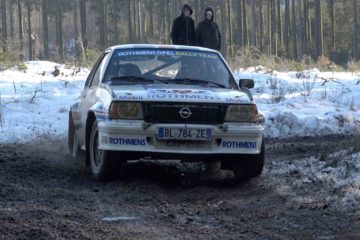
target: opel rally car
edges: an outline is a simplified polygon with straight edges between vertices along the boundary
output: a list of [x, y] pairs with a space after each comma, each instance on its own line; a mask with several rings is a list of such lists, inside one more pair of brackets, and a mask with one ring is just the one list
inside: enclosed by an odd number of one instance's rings
[[264, 117], [259, 112], [249, 89], [254, 87], [254, 80], [244, 79], [237, 82], [225, 60], [219, 52], [204, 48], [183, 46], [143, 45], [122, 45], [109, 48], [102, 53], [87, 79], [83, 90], [77, 102], [71, 106], [69, 114], [68, 144], [71, 152], [74, 156], [85, 150], [86, 164], [91, 166], [91, 172], [96, 179], [104, 179], [114, 174], [128, 160], [148, 159], [161, 160], [202, 161], [206, 164], [221, 162], [221, 169], [233, 170], [235, 179], [250, 178], [261, 174], [264, 163]]

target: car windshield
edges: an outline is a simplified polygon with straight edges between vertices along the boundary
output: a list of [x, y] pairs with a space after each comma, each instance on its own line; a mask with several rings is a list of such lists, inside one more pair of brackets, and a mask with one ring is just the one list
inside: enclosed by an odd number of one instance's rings
[[136, 84], [141, 83], [146, 84], [150, 83], [167, 84], [187, 84], [200, 85], [208, 87], [227, 88], [233, 88], [237, 85], [231, 74], [221, 58], [217, 53], [201, 51], [158, 49], [125, 49], [121, 50], [116, 50], [111, 59], [102, 82], [112, 85]]

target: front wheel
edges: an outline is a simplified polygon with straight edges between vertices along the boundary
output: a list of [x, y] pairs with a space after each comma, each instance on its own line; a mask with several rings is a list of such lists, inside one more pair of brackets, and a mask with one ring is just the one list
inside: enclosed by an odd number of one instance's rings
[[91, 170], [93, 177], [98, 180], [107, 180], [113, 178], [116, 174], [118, 169], [117, 162], [113, 159], [110, 158], [111, 152], [109, 151], [99, 149], [99, 144], [98, 140], [99, 136], [98, 131], [98, 123], [96, 120], [93, 124], [90, 137], [89, 150], [89, 151]]

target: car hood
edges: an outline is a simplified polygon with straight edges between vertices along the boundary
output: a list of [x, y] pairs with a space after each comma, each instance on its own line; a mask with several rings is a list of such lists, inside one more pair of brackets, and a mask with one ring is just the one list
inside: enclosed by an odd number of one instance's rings
[[252, 102], [248, 94], [237, 90], [220, 88], [205, 88], [200, 86], [192, 85], [164, 84], [142, 85], [131, 85], [111, 86], [115, 99], [128, 101], [173, 102], [197, 102], [220, 103], [225, 103], [248, 104]]

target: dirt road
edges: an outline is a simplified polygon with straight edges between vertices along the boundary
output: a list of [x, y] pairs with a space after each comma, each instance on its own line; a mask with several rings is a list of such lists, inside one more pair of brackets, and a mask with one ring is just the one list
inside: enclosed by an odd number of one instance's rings
[[74, 160], [69, 156], [63, 139], [43, 139], [29, 144], [14, 144], [0, 145], [0, 239], [173, 239], [360, 239], [360, 183], [353, 177], [360, 175], [359, 155], [360, 148], [356, 138], [333, 137], [325, 139], [294, 139], [268, 142], [265, 171], [261, 177], [236, 185], [230, 185], [227, 179], [220, 179], [217, 175], [205, 179], [201, 164], [196, 171], [190, 171], [186, 166], [175, 164], [132, 163], [125, 169], [122, 177], [111, 182], [103, 183], [93, 180], [83, 168], [83, 164]]

